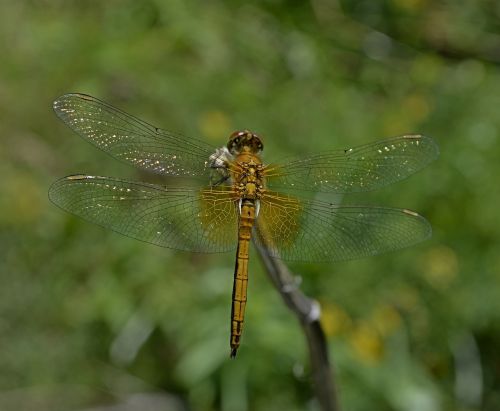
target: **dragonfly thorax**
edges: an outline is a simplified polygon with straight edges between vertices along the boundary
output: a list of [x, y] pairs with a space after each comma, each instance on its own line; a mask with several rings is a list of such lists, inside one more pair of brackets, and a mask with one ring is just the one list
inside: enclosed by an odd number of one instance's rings
[[[236, 176], [236, 188], [239, 194], [240, 198], [248, 199], [252, 199], [252, 200], [260, 198], [263, 187], [263, 178], [262, 173], [263, 165], [259, 162], [250, 159], [250, 161], [245, 161], [238, 163], [239, 171]], [[244, 154], [239, 157], [245, 156]]]
[[248, 153], [259, 154], [263, 149], [263, 145], [261, 139], [256, 134], [246, 130], [243, 131], [236, 131], [231, 134], [227, 147], [231, 154], [236, 155], [247, 152]]

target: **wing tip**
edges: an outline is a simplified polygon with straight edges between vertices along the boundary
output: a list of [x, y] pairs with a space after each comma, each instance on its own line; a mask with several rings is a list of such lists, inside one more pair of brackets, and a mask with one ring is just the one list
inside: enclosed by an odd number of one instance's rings
[[432, 161], [438, 158], [440, 154], [440, 150], [438, 145], [435, 139], [427, 135], [421, 134], [408, 134], [410, 135], [405, 135], [404, 138], [408, 139], [412, 139], [420, 141], [425, 141], [431, 150], [433, 154], [433, 156], [428, 158], [431, 162]]
[[96, 99], [95, 98], [87, 94], [75, 92], [71, 92], [73, 93], [67, 93], [60, 96], [56, 98], [53, 102], [53, 109], [58, 113], [59, 106], [66, 101], [75, 98], [81, 99], [82, 100], [93, 101]]
[[409, 246], [413, 244], [417, 244], [426, 240], [432, 237], [432, 227], [430, 223], [426, 218], [414, 211], [407, 209], [402, 209], [403, 213], [412, 217], [416, 219], [421, 223], [422, 223], [422, 235], [417, 238], [416, 240], [409, 244]]
[[59, 187], [65, 182], [70, 181], [75, 181], [93, 179], [98, 178], [100, 177], [83, 174], [74, 174], [76, 175], [71, 175], [63, 177], [53, 182], [50, 186], [47, 194], [50, 201], [57, 205], [59, 203], [55, 200], [54, 196]]

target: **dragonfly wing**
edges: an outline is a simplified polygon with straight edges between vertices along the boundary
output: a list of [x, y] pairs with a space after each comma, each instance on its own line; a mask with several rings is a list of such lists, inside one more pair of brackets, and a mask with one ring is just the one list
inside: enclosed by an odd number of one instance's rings
[[289, 189], [341, 193], [370, 191], [403, 179], [423, 168], [439, 156], [439, 148], [432, 138], [420, 135], [405, 135], [348, 149], [332, 151], [308, 157], [294, 159], [282, 165], [269, 165], [265, 171], [267, 186], [272, 190]]
[[257, 233], [256, 240], [266, 248], [271, 256], [293, 261], [313, 262], [318, 261], [338, 261], [360, 258], [406, 247], [422, 241], [431, 235], [431, 225], [421, 216], [409, 210], [379, 207], [337, 205], [324, 202], [299, 200], [293, 197], [269, 192], [262, 196], [260, 211], [257, 222]]
[[83, 138], [102, 150], [121, 161], [155, 173], [174, 176], [197, 177], [209, 176], [211, 171], [209, 158], [216, 150], [202, 141], [187, 138], [155, 127], [96, 98], [82, 94], [66, 94], [54, 101], [53, 106], [56, 113], [65, 123]]
[[180, 188], [167, 188], [150, 184], [126, 181], [104, 177], [76, 175], [57, 180], [50, 188], [49, 197], [54, 204], [67, 211], [87, 220], [125, 235], [150, 243], [165, 247], [189, 251], [206, 252], [222, 252], [234, 249], [237, 242], [237, 227], [238, 215], [237, 202], [230, 188], [224, 186], [199, 190]]

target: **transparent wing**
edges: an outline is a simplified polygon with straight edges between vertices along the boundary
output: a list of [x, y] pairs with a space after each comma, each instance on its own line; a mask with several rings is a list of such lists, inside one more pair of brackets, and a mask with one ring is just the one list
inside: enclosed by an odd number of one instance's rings
[[257, 222], [257, 231], [256, 240], [266, 248], [271, 256], [293, 261], [313, 262], [318, 261], [339, 261], [360, 258], [406, 247], [424, 240], [431, 235], [431, 226], [423, 217], [409, 210], [379, 207], [336, 205], [324, 202], [300, 200], [296, 198], [268, 192], [262, 196], [260, 211]]
[[322, 154], [301, 158], [293, 159], [285, 164], [279, 165], [269, 165], [265, 170], [268, 187], [274, 190], [286, 189], [309, 190], [339, 193], [360, 192], [373, 190], [403, 179], [423, 168], [429, 163], [438, 157], [439, 151], [437, 144], [429, 137], [418, 135], [405, 135], [360, 146], [356, 148], [326, 152]]
[[125, 235], [150, 243], [165, 247], [189, 251], [206, 252], [222, 252], [234, 249], [237, 241], [238, 214], [237, 201], [230, 187], [223, 186], [201, 190], [194, 190], [182, 188], [169, 188], [143, 183], [125, 181], [104, 177], [76, 175], [57, 180], [50, 188], [49, 197], [53, 203], [63, 209], [87, 220]]
[[209, 156], [216, 150], [204, 142], [188, 138], [157, 128], [98, 99], [84, 94], [66, 94], [54, 101], [53, 106], [56, 113], [65, 123], [83, 138], [102, 150], [121, 161], [152, 172], [174, 176], [204, 177], [210, 174]]

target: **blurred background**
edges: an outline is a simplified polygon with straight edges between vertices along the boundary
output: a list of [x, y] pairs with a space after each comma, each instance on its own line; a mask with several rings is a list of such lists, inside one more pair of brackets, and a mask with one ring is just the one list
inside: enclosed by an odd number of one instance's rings
[[234, 254], [202, 255], [163, 249], [106, 231], [59, 210], [47, 200], [47, 189], [56, 178], [80, 172], [141, 180], [145, 175], [116, 161], [82, 140], [52, 114], [52, 101], [62, 93], [81, 92], [94, 95], [158, 126], [221, 146], [234, 129], [250, 128], [264, 137], [266, 160], [351, 146], [405, 133], [423, 133], [434, 137], [442, 150], [440, 159], [408, 180], [365, 195], [351, 196], [344, 201], [409, 208], [426, 216], [434, 227], [433, 239], [409, 249], [368, 259], [334, 264], [291, 264], [305, 292], [322, 303], [324, 325], [335, 366], [341, 403], [345, 410], [464, 410], [500, 410], [500, 225], [498, 177], [500, 173], [500, 2], [488, 0], [472, 2], [415, 0], [207, 1], [34, 1], [0, 2], [0, 410], [79, 410], [318, 410], [311, 386], [307, 349], [302, 332], [252, 253], [246, 328], [238, 359], [229, 362], [228, 336]]

